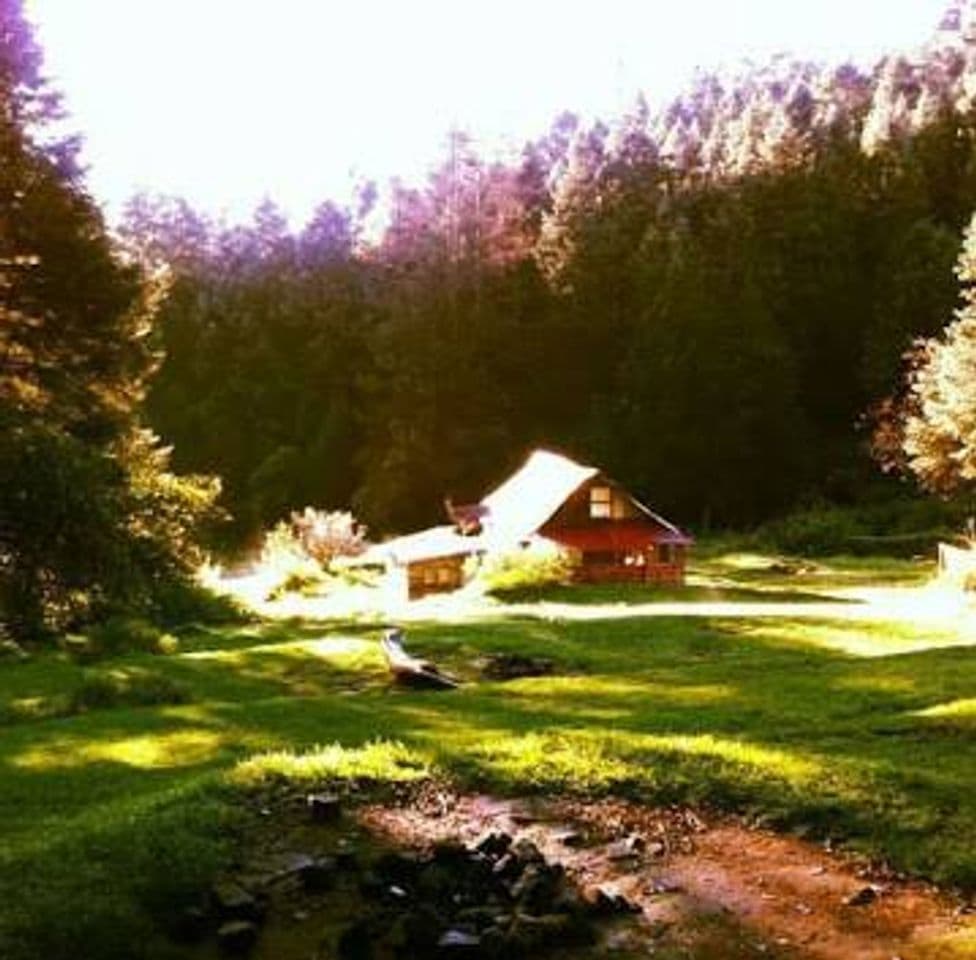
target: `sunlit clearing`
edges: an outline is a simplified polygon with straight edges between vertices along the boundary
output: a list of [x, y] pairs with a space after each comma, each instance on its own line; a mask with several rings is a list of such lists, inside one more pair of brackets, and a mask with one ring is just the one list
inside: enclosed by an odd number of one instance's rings
[[13, 765], [31, 769], [48, 769], [81, 767], [91, 763], [112, 762], [143, 769], [168, 768], [198, 765], [214, 759], [225, 744], [225, 736], [206, 730], [190, 730], [161, 734], [132, 737], [106, 742], [55, 742], [42, 746], [34, 747], [10, 759]]
[[326, 659], [345, 657], [376, 656], [376, 644], [358, 637], [338, 636], [330, 636], [312, 640], [254, 645], [242, 649], [206, 650], [189, 652], [181, 655], [183, 659], [225, 661], [230, 663], [241, 662], [252, 656], [272, 655], [282, 657], [316, 656]]
[[750, 742], [718, 737], [706, 734], [694, 736], [639, 736], [634, 744], [642, 749], [660, 752], [711, 757], [758, 769], [767, 774], [791, 781], [810, 781], [822, 774], [822, 765], [818, 762], [800, 757], [794, 753], [759, 746]]
[[591, 696], [629, 698], [635, 708], [645, 706], [648, 702], [657, 703], [666, 702], [686, 704], [711, 703], [729, 698], [735, 693], [730, 686], [722, 684], [686, 685], [653, 682], [642, 679], [629, 680], [599, 676], [565, 676], [532, 678], [508, 682], [505, 687], [506, 696], [516, 699], [541, 700], [549, 697], [568, 698], [575, 703]]
[[962, 722], [968, 725], [976, 725], [976, 698], [956, 700], [941, 704], [916, 712], [916, 716]]
[[533, 733], [518, 737], [499, 738], [468, 745], [480, 766], [503, 778], [542, 785], [563, 785], [567, 783], [586, 789], [617, 787], [625, 783], [652, 782], [670, 776], [670, 761], [661, 755], [715, 759], [790, 782], [811, 783], [823, 773], [822, 765], [788, 752], [763, 747], [747, 742], [711, 736], [653, 735], [619, 732], [603, 733], [581, 730], [570, 730], [557, 733]]
[[792, 620], [749, 625], [743, 632], [764, 641], [777, 640], [794, 645], [828, 649], [863, 658], [879, 658], [933, 649], [973, 645], [976, 641], [976, 626], [969, 620], [951, 624], [940, 623], [937, 628], [931, 621], [915, 623], [909, 618], [899, 620], [890, 609], [886, 612], [892, 619], [882, 619], [880, 610], [877, 621], [860, 621], [855, 624], [837, 620]]
[[398, 742], [374, 741], [360, 747], [347, 747], [337, 744], [316, 747], [307, 752], [275, 751], [257, 755], [239, 763], [230, 774], [230, 779], [239, 785], [254, 786], [270, 781], [281, 780], [304, 782], [314, 782], [332, 779], [365, 778], [386, 781], [406, 781], [420, 779], [430, 775], [428, 761], [421, 755]]
[[917, 682], [914, 678], [906, 676], [848, 676], [835, 681], [837, 688], [870, 692], [904, 694], [914, 693], [917, 688]]

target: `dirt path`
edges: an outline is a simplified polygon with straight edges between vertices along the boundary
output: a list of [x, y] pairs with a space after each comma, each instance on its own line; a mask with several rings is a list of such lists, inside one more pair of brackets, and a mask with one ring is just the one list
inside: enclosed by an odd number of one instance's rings
[[966, 909], [931, 887], [885, 876], [807, 842], [747, 828], [730, 821], [707, 822], [686, 810], [652, 810], [619, 801], [526, 803], [481, 796], [440, 796], [404, 807], [370, 806], [361, 811], [360, 820], [369, 830], [402, 844], [419, 845], [450, 837], [470, 841], [492, 829], [532, 839], [547, 857], [561, 861], [583, 891], [603, 890], [622, 894], [642, 909], [639, 920], [610, 947], [621, 956], [655, 956], [724, 960], [753, 957], [809, 958], [813, 960], [955, 960], [976, 957], [976, 922]]

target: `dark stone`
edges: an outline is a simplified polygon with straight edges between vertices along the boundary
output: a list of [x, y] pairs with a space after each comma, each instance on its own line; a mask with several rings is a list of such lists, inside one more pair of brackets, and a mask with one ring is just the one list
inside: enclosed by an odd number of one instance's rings
[[524, 838], [514, 844], [512, 848], [512, 852], [517, 859], [523, 864], [540, 863], [544, 862], [544, 858], [541, 852], [533, 842]]
[[493, 866], [492, 871], [493, 875], [500, 880], [512, 882], [516, 880], [520, 875], [524, 867], [523, 864], [514, 853], [507, 853], [497, 860]]
[[564, 887], [554, 899], [552, 905], [553, 912], [565, 914], [576, 917], [585, 917], [589, 911], [590, 906], [575, 887]]
[[554, 835], [554, 840], [564, 846], [570, 848], [577, 848], [583, 846], [585, 842], [585, 836], [580, 832], [573, 829], [568, 829], [559, 832]]
[[512, 896], [524, 910], [536, 914], [550, 912], [556, 898], [561, 890], [563, 879], [563, 871], [560, 867], [543, 863], [539, 864], [533, 863], [526, 867], [520, 878], [512, 885], [511, 892]]
[[382, 897], [386, 889], [387, 885], [383, 879], [378, 874], [371, 870], [367, 870], [361, 875], [358, 886], [361, 894], [368, 899], [378, 899]]
[[443, 903], [450, 902], [453, 896], [458, 890], [458, 883], [456, 875], [453, 870], [443, 864], [431, 863], [420, 874], [417, 884], [418, 895], [423, 899], [436, 903]]
[[436, 844], [432, 851], [432, 859], [435, 864], [454, 868], [463, 865], [468, 861], [470, 854], [465, 845], [452, 841], [444, 841]]
[[499, 925], [494, 925], [481, 932], [481, 954], [488, 960], [509, 960], [513, 956], [509, 951], [508, 937], [505, 929]]
[[877, 890], [871, 886], [865, 886], [850, 896], [845, 899], [844, 903], [848, 906], [860, 907], [869, 905], [877, 899]]
[[306, 891], [313, 892], [322, 892], [332, 889], [337, 881], [338, 868], [335, 859], [325, 856], [311, 860], [301, 866], [297, 872]]
[[520, 914], [515, 918], [507, 935], [507, 943], [508, 955], [525, 955], [556, 947], [593, 942], [593, 932], [589, 925], [564, 914], [550, 914], [539, 916]]
[[239, 921], [260, 922], [263, 918], [265, 911], [265, 903], [234, 882], [224, 881], [214, 885], [212, 892], [212, 900], [215, 911], [220, 919], [224, 921], [235, 920]]
[[497, 858], [503, 855], [508, 851], [512, 844], [512, 838], [509, 834], [502, 832], [489, 832], [481, 837], [476, 843], [474, 849], [480, 853], [492, 858]]
[[485, 657], [482, 663], [482, 674], [486, 679], [495, 680], [504, 680], [549, 675], [554, 672], [554, 664], [552, 660], [544, 658], [535, 658], [517, 654], [495, 654]]
[[309, 794], [306, 799], [306, 804], [313, 821], [318, 823], [335, 822], [341, 816], [341, 802], [338, 796], [331, 794]]
[[336, 850], [334, 854], [334, 858], [338, 867], [343, 870], [348, 871], [355, 870], [359, 864], [359, 858], [358, 853], [354, 848], [348, 847], [343, 847]]
[[437, 941], [438, 955], [442, 957], [473, 957], [480, 954], [481, 938], [478, 934], [459, 928], [452, 928], [445, 931]]
[[393, 946], [409, 956], [426, 957], [432, 954], [445, 926], [443, 918], [429, 905], [421, 905], [415, 909], [401, 914], [395, 921], [390, 940]]
[[614, 861], [626, 860], [637, 857], [645, 848], [645, 841], [638, 835], [632, 835], [607, 847], [606, 855], [609, 860]]
[[203, 906], [195, 905], [181, 910], [171, 917], [167, 924], [167, 931], [173, 939], [181, 943], [197, 943], [211, 931], [211, 915]]
[[217, 930], [217, 939], [220, 950], [227, 954], [238, 956], [245, 955], [253, 948], [258, 936], [258, 928], [253, 922], [235, 920], [224, 924]]
[[457, 919], [460, 923], [471, 926], [477, 930], [482, 931], [493, 925], [503, 922], [508, 916], [505, 911], [497, 907], [483, 905], [466, 908], [458, 912]]
[[592, 916], [603, 917], [632, 913], [641, 913], [642, 909], [639, 905], [631, 901], [616, 891], [601, 887], [597, 889], [590, 903], [590, 912]]
[[391, 883], [403, 886], [411, 886], [416, 882], [424, 863], [417, 857], [409, 854], [390, 852], [382, 855], [374, 862], [373, 869], [377, 874]]
[[340, 934], [337, 945], [337, 954], [338, 960], [371, 960], [374, 954], [373, 941], [367, 920], [361, 919], [349, 926]]

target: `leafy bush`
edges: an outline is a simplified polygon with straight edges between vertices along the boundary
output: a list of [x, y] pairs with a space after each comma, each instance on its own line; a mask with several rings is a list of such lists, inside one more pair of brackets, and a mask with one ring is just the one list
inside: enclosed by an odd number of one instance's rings
[[482, 562], [477, 575], [487, 593], [498, 595], [568, 583], [572, 578], [577, 562], [566, 552], [554, 549], [529, 548], [486, 556]]
[[152, 619], [164, 627], [171, 627], [192, 624], [221, 624], [240, 623], [248, 618], [247, 612], [230, 597], [218, 594], [188, 577], [168, 579], [156, 587], [151, 610]]
[[351, 513], [338, 511], [327, 512], [308, 507], [302, 512], [294, 512], [289, 520], [280, 522], [265, 536], [261, 556], [261, 566], [272, 574], [274, 583], [267, 596], [272, 600], [292, 592], [307, 594], [319, 592], [328, 582], [327, 574], [333, 561], [340, 556], [356, 556], [365, 549], [365, 528], [357, 522]]
[[856, 554], [906, 556], [931, 552], [940, 540], [953, 539], [965, 524], [966, 507], [963, 503], [930, 499], [891, 499], [855, 507], [841, 507], [821, 504], [796, 512], [762, 527], [758, 535], [759, 541], [786, 552], [809, 555]]
[[366, 529], [351, 513], [342, 511], [324, 511], [306, 507], [305, 511], [292, 513], [290, 520], [292, 531], [307, 555], [319, 563], [324, 569], [328, 569], [336, 558], [342, 556], [356, 556], [364, 552], [366, 545]]

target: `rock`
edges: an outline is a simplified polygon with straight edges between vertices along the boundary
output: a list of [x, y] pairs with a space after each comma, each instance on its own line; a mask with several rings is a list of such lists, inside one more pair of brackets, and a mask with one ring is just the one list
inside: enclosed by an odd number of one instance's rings
[[464, 925], [472, 927], [477, 930], [482, 931], [493, 925], [503, 925], [508, 918], [508, 914], [500, 908], [491, 906], [475, 906], [460, 910], [457, 915], [457, 920]]
[[254, 923], [246, 921], [231, 921], [222, 925], [217, 932], [217, 939], [220, 950], [224, 953], [237, 956], [245, 955], [253, 948], [258, 936], [258, 927]]
[[513, 955], [508, 951], [509, 945], [506, 930], [496, 924], [485, 929], [481, 935], [481, 953], [488, 960], [508, 960]]
[[347, 871], [354, 870], [358, 867], [359, 861], [358, 852], [354, 847], [342, 846], [334, 851], [334, 858], [338, 867], [343, 870]]
[[414, 910], [401, 914], [395, 922], [391, 937], [391, 943], [406, 955], [420, 957], [430, 956], [433, 952], [444, 928], [444, 921], [437, 912], [427, 905], [422, 905]]
[[507, 936], [507, 947], [510, 955], [523, 955], [556, 947], [593, 942], [594, 937], [593, 931], [589, 924], [564, 914], [549, 914], [538, 916], [520, 914], [514, 919]]
[[211, 930], [211, 916], [203, 906], [195, 905], [181, 910], [172, 917], [167, 924], [167, 931], [173, 939], [181, 943], [196, 943], [205, 937]]
[[360, 892], [364, 898], [371, 900], [382, 898], [387, 886], [383, 878], [371, 870], [367, 870], [360, 876], [358, 887]]
[[593, 916], [602, 917], [632, 913], [641, 913], [643, 908], [628, 899], [617, 891], [607, 887], [600, 887], [595, 891], [590, 902], [590, 912]]
[[410, 886], [416, 882], [424, 863], [416, 856], [410, 854], [395, 852], [382, 854], [375, 862], [373, 868], [378, 875], [394, 884], [402, 886]]
[[645, 841], [638, 835], [632, 835], [624, 839], [616, 842], [608, 846], [606, 852], [607, 858], [612, 861], [618, 861], [630, 859], [638, 857], [645, 848]]
[[872, 886], [865, 886], [846, 898], [843, 903], [848, 906], [860, 907], [869, 905], [877, 899], [877, 890]]
[[322, 856], [302, 865], [297, 872], [306, 891], [311, 892], [322, 892], [332, 889], [337, 881], [338, 867], [334, 859], [327, 856]]
[[465, 957], [474, 956], [480, 953], [481, 937], [464, 929], [458, 928], [451, 928], [444, 932], [438, 940], [437, 945], [439, 955], [443, 957]]
[[589, 905], [583, 897], [575, 887], [564, 886], [552, 902], [552, 909], [554, 913], [561, 913], [584, 918], [589, 911]]
[[453, 870], [441, 864], [432, 863], [421, 872], [417, 884], [417, 890], [419, 898], [435, 903], [447, 903], [458, 890], [457, 878]]
[[432, 861], [436, 864], [447, 867], [456, 868], [465, 864], [470, 859], [470, 853], [464, 845], [455, 841], [442, 841], [434, 845], [432, 852]]
[[554, 672], [554, 664], [552, 660], [545, 658], [535, 658], [517, 654], [495, 654], [484, 657], [481, 662], [481, 671], [484, 678], [492, 680], [504, 680], [549, 675]]
[[502, 881], [513, 882], [519, 877], [524, 867], [521, 861], [512, 853], [507, 853], [494, 863], [492, 870], [494, 877]]
[[306, 799], [306, 804], [313, 821], [318, 823], [335, 822], [341, 816], [341, 803], [339, 797], [333, 794], [309, 794]]
[[524, 910], [536, 914], [549, 912], [562, 887], [563, 873], [562, 868], [542, 863], [528, 865], [519, 879], [512, 885], [511, 892], [512, 896]]
[[539, 863], [544, 862], [545, 859], [538, 847], [530, 840], [523, 838], [514, 844], [512, 848], [512, 853], [522, 864]]
[[557, 832], [554, 836], [554, 840], [564, 846], [570, 848], [577, 848], [583, 846], [585, 841], [584, 835], [580, 832], [574, 829], [567, 829]]
[[337, 954], [338, 960], [371, 960], [374, 954], [373, 942], [367, 920], [361, 919], [350, 925], [340, 934], [337, 945]]
[[226, 921], [236, 921], [259, 922], [263, 919], [265, 911], [265, 904], [239, 885], [231, 881], [224, 881], [214, 885], [212, 892], [212, 899], [215, 910], [221, 920]]
[[512, 838], [508, 833], [492, 831], [483, 835], [475, 844], [474, 849], [480, 853], [492, 858], [497, 858], [503, 855], [508, 851], [512, 844]]

